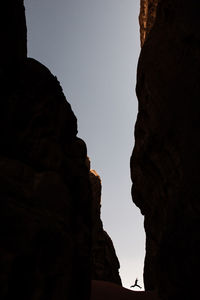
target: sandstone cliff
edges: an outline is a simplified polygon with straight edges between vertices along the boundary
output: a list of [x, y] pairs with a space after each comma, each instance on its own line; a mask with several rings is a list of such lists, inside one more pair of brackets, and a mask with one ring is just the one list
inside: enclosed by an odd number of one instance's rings
[[7, 22], [1, 25], [0, 74], [1, 81], [0, 116], [0, 232], [1, 239], [0, 254], [0, 298], [8, 300], [17, 298], [37, 300], [48, 299], [89, 299], [90, 295], [92, 232], [92, 209], [93, 197], [89, 170], [87, 164], [87, 152], [85, 143], [77, 136], [77, 121], [70, 105], [66, 100], [58, 81], [47, 68], [35, 60], [26, 57], [26, 28], [23, 1], [10, 0], [2, 3], [1, 10]]
[[[1, 117], [0, 130], [1, 134], [0, 149], [0, 183], [1, 187], [0, 192], [1, 205], [0, 216], [0, 231], [1, 237], [0, 260], [1, 264], [0, 275], [1, 286], [0, 299], [13, 299], [16, 295], [22, 299], [78, 299], [80, 296], [88, 300], [90, 289], [90, 274], [89, 270], [90, 262], [91, 234], [91, 209], [92, 197], [90, 189], [89, 172], [85, 165], [86, 149], [84, 142], [76, 137], [77, 131], [76, 119], [62, 92], [61, 88], [56, 78], [44, 66], [32, 59], [26, 59], [22, 64], [12, 65], [12, 69], [4, 69], [4, 74], [1, 78]], [[81, 290], [75, 289], [78, 281]]]
[[92, 204], [92, 243], [91, 266], [91, 278], [94, 280], [101, 280], [116, 283], [119, 285], [122, 285], [121, 280], [119, 275], [119, 271], [120, 265], [117, 257], [115, 251], [112, 241], [106, 231], [104, 231], [103, 226], [101, 219], [101, 180], [98, 174], [93, 170], [91, 170], [90, 175], [90, 180], [91, 182], [93, 199]]
[[135, 145], [131, 161], [131, 169], [133, 184], [133, 200], [140, 208], [145, 217], [146, 243], [146, 255], [144, 273], [145, 286], [147, 290], [158, 289], [162, 299], [192, 299], [199, 280], [197, 271], [200, 266], [199, 252], [200, 246], [200, 210], [199, 193], [200, 179], [199, 175], [200, 163], [199, 157], [200, 145], [198, 138], [200, 131], [200, 106], [199, 102], [200, 88], [199, 82], [200, 72], [200, 20], [198, 16], [200, 9], [200, 1], [172, 0], [164, 0], [159, 3], [154, 24], [142, 48], [138, 66], [136, 90], [139, 102], [139, 111], [135, 128]]
[[140, 13], [139, 18], [140, 30], [140, 34], [141, 46], [143, 46], [145, 39], [146, 41], [147, 36], [154, 24], [156, 16], [156, 12], [158, 3], [160, 0], [140, 0]]
[[0, 57], [0, 61], [1, 69], [3, 65], [9, 66], [14, 63], [23, 61], [26, 57], [27, 53], [26, 28], [26, 24], [24, 11], [23, 0], [10, 0], [8, 1], [2, 1], [1, 6], [1, 12], [2, 14], [0, 20], [0, 34], [1, 38]]

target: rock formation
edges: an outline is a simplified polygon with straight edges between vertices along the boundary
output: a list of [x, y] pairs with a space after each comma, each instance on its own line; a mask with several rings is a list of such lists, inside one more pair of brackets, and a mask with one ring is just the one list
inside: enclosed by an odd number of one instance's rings
[[0, 299], [7, 300], [16, 298], [29, 300], [58, 299], [89, 299], [90, 295], [91, 267], [92, 218], [91, 214], [93, 198], [89, 172], [87, 164], [87, 152], [85, 143], [77, 137], [77, 121], [69, 104], [66, 100], [58, 81], [47, 68], [35, 60], [27, 57], [26, 50], [26, 28], [23, 1], [10, 0], [2, 3], [1, 10], [6, 24], [1, 24], [0, 75], [1, 83], [0, 114], [0, 213], [0, 234], [1, 238], [0, 255]]
[[[48, 69], [33, 59], [27, 59], [9, 69], [4, 68], [4, 73], [1, 77], [1, 142], [0, 154], [1, 178], [1, 199], [0, 222], [1, 243], [0, 256], [1, 265], [0, 274], [1, 286], [0, 299], [13, 299], [17, 294], [20, 299], [78, 299], [81, 291], [81, 298], [88, 299], [90, 290], [90, 274], [89, 270], [91, 241], [91, 207], [92, 197], [90, 189], [89, 173], [85, 164], [86, 154], [86, 147], [83, 141], [76, 137], [77, 131], [76, 119], [62, 92], [61, 88], [56, 78], [50, 73]], [[78, 281], [80, 289], [75, 289]]]
[[100, 217], [101, 215], [101, 180], [98, 174], [94, 170], [90, 170], [90, 180], [91, 182], [93, 199], [92, 204], [92, 243], [91, 266], [91, 278], [94, 280], [101, 280], [116, 283], [119, 285], [122, 285], [121, 280], [119, 275], [119, 271], [120, 265], [117, 257], [115, 251], [112, 241], [106, 231], [104, 231], [102, 222]]
[[200, 248], [200, 208], [199, 193], [200, 179], [199, 175], [200, 163], [199, 155], [200, 151], [200, 144], [198, 138], [200, 131], [200, 106], [199, 102], [200, 88], [199, 82], [200, 72], [200, 21], [199, 17], [200, 1], [172, 0], [162, 0], [158, 5], [155, 22], [142, 47], [138, 65], [136, 90], [139, 102], [139, 110], [135, 130], [135, 145], [131, 161], [131, 169], [133, 184], [133, 200], [140, 208], [145, 217], [146, 245], [146, 255], [144, 273], [144, 279], [146, 290], [158, 289], [161, 299], [192, 299], [199, 280], [198, 275], [200, 264], [199, 252]]
[[157, 5], [158, 5], [159, 0], [140, 0], [140, 13], [139, 18], [140, 28], [140, 32], [141, 46], [143, 46], [145, 40], [152, 27], [153, 27], [156, 16]]
[[27, 54], [26, 28], [26, 24], [24, 10], [23, 0], [10, 0], [8, 1], [2, 1], [1, 6], [1, 11], [2, 15], [0, 19], [0, 34], [1, 38], [0, 57], [0, 61], [1, 69], [4, 64], [6, 68], [13, 63], [20, 62], [26, 58]]

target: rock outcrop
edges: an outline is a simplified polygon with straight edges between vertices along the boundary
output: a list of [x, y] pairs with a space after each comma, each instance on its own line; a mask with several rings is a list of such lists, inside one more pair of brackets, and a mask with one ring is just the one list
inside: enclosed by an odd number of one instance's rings
[[[1, 27], [1, 31], [5, 30], [1, 50], [2, 57], [1, 64], [0, 135], [0, 233], [1, 238], [0, 255], [0, 296], [1, 300], [14, 298], [25, 299], [89, 299], [90, 290], [91, 230], [91, 209], [92, 197], [88, 170], [85, 164], [86, 156], [86, 147], [83, 141], [77, 138], [77, 122], [70, 106], [67, 102], [57, 79], [52, 75], [48, 69], [33, 59], [26, 58], [26, 33], [24, 10], [22, 1], [7, 1], [2, 12], [7, 18], [7, 26]], [[79, 281], [79, 289], [75, 288]]]
[[23, 0], [11, 0], [7, 1], [2, 1], [1, 6], [0, 30], [1, 43], [0, 52], [0, 63], [1, 69], [5, 65], [6, 69], [10, 65], [17, 62], [22, 62], [26, 58], [27, 54], [26, 25], [24, 10]]
[[145, 41], [147, 36], [154, 24], [156, 16], [157, 7], [158, 3], [161, 0], [140, 0], [140, 13], [139, 18], [140, 30], [140, 34], [141, 46], [143, 46], [144, 42]]
[[92, 243], [91, 266], [91, 278], [94, 280], [99, 280], [116, 283], [119, 285], [122, 285], [120, 276], [119, 275], [119, 271], [120, 265], [114, 248], [113, 243], [106, 231], [104, 231], [103, 226], [101, 219], [101, 180], [98, 174], [94, 170], [90, 170], [90, 178], [92, 189], [93, 200], [92, 205]]
[[[88, 170], [85, 164], [86, 156], [86, 147], [83, 141], [76, 137], [77, 131], [76, 119], [62, 92], [61, 88], [56, 78], [50, 73], [48, 69], [33, 59], [26, 59], [23, 63], [9, 70], [8, 74], [1, 77], [1, 120], [0, 127], [1, 137], [0, 157], [1, 179], [0, 200], [1, 205], [0, 214], [0, 232], [1, 238], [0, 259], [1, 263], [0, 276], [1, 285], [0, 294], [0, 299], [13, 299], [17, 294], [20, 299], [77, 299], [81, 298], [88, 299], [90, 290], [90, 272], [91, 226], [91, 209], [92, 197]], [[75, 289], [78, 281], [80, 289]]]
[[146, 255], [144, 273], [144, 279], [146, 290], [158, 289], [161, 299], [192, 299], [198, 285], [198, 271], [200, 267], [199, 251], [200, 247], [200, 207], [199, 194], [200, 178], [199, 174], [200, 164], [199, 154], [200, 150], [200, 144], [198, 139], [200, 132], [200, 105], [199, 101], [200, 89], [199, 81], [200, 73], [200, 21], [199, 17], [200, 1], [172, 0], [162, 0], [158, 5], [155, 22], [142, 48], [138, 66], [136, 90], [139, 102], [139, 111], [135, 128], [135, 145], [131, 161], [131, 169], [133, 184], [133, 200], [140, 208], [145, 217], [146, 245]]
[[[94, 231], [93, 226], [96, 215], [92, 217], [92, 209], [94, 201], [94, 190], [91, 185], [91, 174], [88, 166], [86, 145], [77, 135], [77, 121], [70, 105], [66, 100], [58, 81], [45, 66], [33, 59], [27, 58], [26, 41], [26, 27], [23, 0], [4, 1], [1, 8], [7, 23], [1, 25], [0, 73], [1, 85], [0, 112], [0, 232], [1, 239], [0, 254], [0, 299], [7, 300], [16, 298], [29, 300], [78, 299], [86, 300], [90, 299], [92, 243]], [[104, 235], [105, 248], [112, 248], [110, 240]], [[97, 223], [101, 224], [99, 214]]]

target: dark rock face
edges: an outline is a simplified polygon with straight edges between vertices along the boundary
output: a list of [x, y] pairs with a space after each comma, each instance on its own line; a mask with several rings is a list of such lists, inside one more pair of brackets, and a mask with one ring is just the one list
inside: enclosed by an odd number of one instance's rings
[[111, 239], [107, 233], [103, 228], [103, 225], [101, 219], [101, 180], [97, 173], [92, 169], [90, 173], [90, 178], [92, 189], [93, 200], [92, 205], [92, 255], [91, 266], [92, 276], [91, 274], [92, 279], [106, 281], [116, 283], [119, 285], [122, 285], [121, 280], [119, 275], [119, 271], [120, 265]]
[[156, 16], [157, 7], [158, 3], [161, 0], [140, 0], [140, 13], [139, 17], [140, 29], [140, 34], [141, 46], [143, 46], [144, 42], [146, 39], [146, 38], [154, 24]]
[[11, 0], [7, 1], [2, 1], [1, 6], [0, 29], [1, 46], [0, 49], [0, 63], [1, 69], [5, 64], [5, 66], [12, 65], [18, 61], [19, 62], [23, 61], [26, 57], [27, 53], [26, 28], [26, 24], [24, 10], [23, 0]]
[[[96, 230], [91, 227], [101, 223], [100, 214], [92, 215], [97, 197], [95, 193], [96, 187], [92, 187], [90, 169], [88, 165], [86, 144], [77, 135], [77, 121], [70, 105], [66, 100], [58, 81], [47, 68], [35, 60], [26, 57], [26, 28], [23, 1], [13, 1], [3, 4], [2, 9], [8, 20], [7, 26], [1, 26], [2, 38], [0, 69], [1, 94], [0, 101], [0, 234], [1, 238], [0, 255], [0, 300], [10, 300], [16, 298], [27, 300], [90, 299], [91, 264], [93, 235]], [[102, 249], [107, 251], [103, 262], [104, 266], [104, 278], [113, 281], [113, 277], [111, 265], [117, 261], [112, 243], [101, 227]]]
[[[27, 59], [12, 75], [2, 79], [6, 83], [2, 86], [4, 94], [1, 103], [1, 112], [5, 112], [1, 115], [1, 139], [0, 162], [1, 170], [0, 191], [1, 199], [0, 222], [1, 243], [0, 258], [3, 266], [0, 270], [1, 286], [0, 295], [1, 299], [13, 299], [16, 294], [23, 299], [68, 299], [89, 298], [90, 280], [91, 216], [92, 195], [90, 191], [89, 173], [85, 163], [86, 157], [86, 147], [83, 141], [76, 137], [77, 130], [76, 119], [64, 96], [57, 80], [44, 66], [32, 59]], [[78, 281], [80, 289], [75, 289]]]
[[[26, 299], [89, 299], [90, 291], [91, 229], [91, 210], [92, 196], [88, 169], [85, 162], [87, 155], [85, 143], [77, 137], [77, 122], [70, 106], [67, 102], [57, 79], [50, 73], [48, 69], [33, 59], [26, 59], [26, 30], [23, 1], [9, 1], [2, 6], [2, 11], [8, 19], [7, 26], [1, 27], [2, 34], [1, 61], [0, 133], [0, 234], [1, 238], [0, 255], [0, 298], [6, 300], [15, 298]], [[78, 282], [79, 289], [75, 288]]]
[[136, 142], [131, 161], [131, 165], [133, 185], [133, 200], [140, 208], [145, 217], [146, 243], [146, 254], [144, 274], [145, 286], [147, 290], [159, 289], [160, 294], [162, 299], [190, 299], [195, 290], [189, 285], [198, 286], [199, 277], [195, 277], [200, 267], [199, 251], [200, 247], [200, 210], [199, 193], [200, 179], [199, 175], [200, 163], [199, 157], [200, 145], [198, 138], [200, 129], [200, 106], [199, 102], [200, 88], [199, 82], [200, 74], [200, 20], [198, 16], [200, 9], [200, 3], [196, 1], [189, 2], [185, 0], [164, 0], [158, 6], [156, 21], [145, 42], [141, 51], [138, 68], [136, 89], [139, 102], [139, 111], [135, 131]]

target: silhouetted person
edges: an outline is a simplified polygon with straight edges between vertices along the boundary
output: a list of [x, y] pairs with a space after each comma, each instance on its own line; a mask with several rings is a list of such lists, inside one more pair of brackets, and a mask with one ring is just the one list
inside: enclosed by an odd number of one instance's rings
[[137, 284], [138, 280], [136, 277], [136, 279], [134, 285], [131, 286], [131, 288], [135, 287], [139, 287], [141, 290], [142, 287]]

